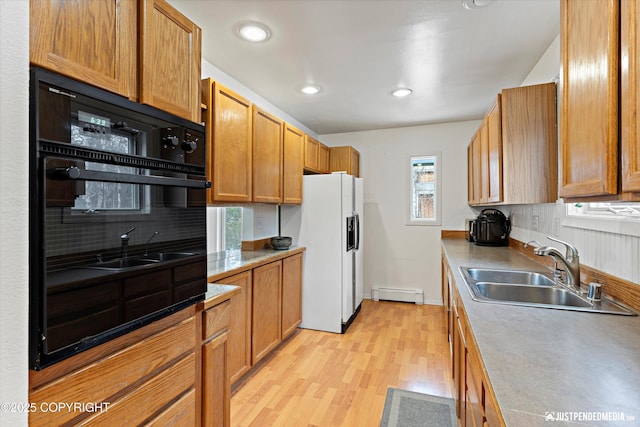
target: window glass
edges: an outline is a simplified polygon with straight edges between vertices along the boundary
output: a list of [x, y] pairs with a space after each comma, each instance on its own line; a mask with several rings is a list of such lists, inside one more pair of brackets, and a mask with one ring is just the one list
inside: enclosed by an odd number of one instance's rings
[[640, 221], [640, 203], [624, 203], [616, 202], [612, 203], [606, 202], [601, 202], [599, 203], [579, 203], [567, 204], [567, 214], [571, 216], [580, 216], [606, 219]]
[[410, 156], [410, 208], [409, 223], [414, 224], [435, 225], [439, 224], [439, 178], [438, 174], [439, 162], [439, 155], [429, 155], [427, 156]]

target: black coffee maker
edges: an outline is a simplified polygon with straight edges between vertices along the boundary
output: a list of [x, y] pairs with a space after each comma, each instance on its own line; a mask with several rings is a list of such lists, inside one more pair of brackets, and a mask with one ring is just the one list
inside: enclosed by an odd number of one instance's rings
[[476, 219], [471, 231], [473, 239], [477, 245], [490, 246], [506, 246], [508, 243], [508, 236], [511, 229], [511, 224], [509, 219], [500, 211], [496, 209], [484, 209]]

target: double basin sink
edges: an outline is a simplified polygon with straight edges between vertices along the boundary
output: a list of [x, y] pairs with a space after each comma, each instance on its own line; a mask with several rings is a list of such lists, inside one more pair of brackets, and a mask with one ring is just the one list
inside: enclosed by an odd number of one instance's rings
[[81, 267], [84, 268], [119, 271], [135, 267], [138, 267], [186, 258], [196, 255], [195, 253], [187, 252], [159, 252], [139, 257], [123, 258], [91, 264]]
[[636, 313], [619, 304], [605, 298], [598, 301], [588, 299], [584, 296], [570, 290], [562, 284], [557, 283], [551, 275], [546, 273], [527, 271], [459, 267], [473, 301], [483, 302], [579, 311], [626, 315], [636, 315]]

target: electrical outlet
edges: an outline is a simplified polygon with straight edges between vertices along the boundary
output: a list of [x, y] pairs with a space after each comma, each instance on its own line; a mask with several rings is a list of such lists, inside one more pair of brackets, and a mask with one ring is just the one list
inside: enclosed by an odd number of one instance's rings
[[536, 231], [539, 229], [539, 216], [537, 215], [533, 215], [532, 220], [532, 228], [535, 232]]

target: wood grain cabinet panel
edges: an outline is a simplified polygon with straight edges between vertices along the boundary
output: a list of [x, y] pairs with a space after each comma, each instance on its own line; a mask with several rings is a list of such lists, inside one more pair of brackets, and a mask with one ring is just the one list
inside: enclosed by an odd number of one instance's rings
[[318, 169], [319, 173], [325, 174], [330, 172], [330, 148], [323, 144], [321, 142], [318, 147]]
[[86, 0], [80, 1], [30, 0], [30, 59], [31, 63], [88, 83], [135, 100], [138, 98], [137, 83], [137, 40], [138, 4], [137, 0]]
[[557, 146], [556, 123], [556, 87], [554, 83], [544, 84], [505, 89], [499, 94], [473, 138], [468, 151], [470, 158], [468, 165], [469, 183], [470, 187], [468, 193], [470, 205], [550, 203], [557, 199]]
[[253, 201], [260, 203], [281, 203], [283, 199], [283, 187], [282, 183], [283, 171], [283, 146], [284, 122], [280, 119], [253, 105], [253, 167], [252, 172], [253, 186]]
[[308, 135], [305, 135], [304, 142], [304, 168], [312, 172], [318, 172], [318, 164], [319, 148], [320, 142]]
[[[195, 317], [191, 316], [151, 335], [131, 345], [111, 347], [111, 343], [107, 343], [87, 353], [99, 353], [102, 347], [115, 349], [95, 360], [75, 366], [87, 356], [82, 353], [43, 370], [41, 375], [46, 375], [46, 371], [52, 371], [48, 381], [30, 390], [29, 401], [39, 406], [44, 402], [110, 402], [109, 411], [98, 413], [63, 411], [54, 412], [38, 411], [29, 414], [29, 424], [35, 426], [61, 425], [66, 423], [76, 425], [137, 425], [152, 415], [160, 412], [185, 393], [194, 388], [196, 367], [195, 355], [196, 341], [196, 326]], [[115, 340], [122, 342], [129, 340], [128, 335]], [[142, 332], [138, 330], [131, 333], [133, 337]], [[162, 324], [172, 319], [163, 320], [157, 323]], [[74, 368], [67, 371], [68, 364]]]
[[203, 79], [203, 100], [207, 108], [204, 115], [205, 119], [207, 146], [207, 172], [208, 178], [212, 183], [212, 188], [207, 191], [207, 203], [224, 202], [248, 202], [252, 200], [252, 103], [211, 79]]
[[640, 121], [637, 114], [640, 110], [640, 95], [639, 91], [640, 75], [640, 24], [640, 5], [638, 0], [624, 0], [621, 5], [621, 102], [621, 134], [622, 192], [640, 192]]
[[574, 1], [562, 0], [561, 5], [561, 21], [560, 40], [561, 44], [560, 105], [560, 142], [562, 166], [560, 197], [616, 195], [618, 190], [618, 79], [619, 1]]
[[502, 157], [502, 125], [501, 112], [502, 106], [500, 93], [498, 95], [495, 102], [487, 115], [487, 122], [486, 126], [487, 132], [487, 158], [488, 164], [487, 179], [488, 183], [487, 198], [487, 202], [499, 202], [503, 200], [502, 167], [503, 160]]
[[140, 102], [148, 104], [195, 122], [200, 122], [201, 108], [200, 88], [201, 80], [201, 29], [170, 5], [164, 0], [141, 0], [140, 56], [141, 60]]
[[345, 172], [356, 177], [360, 177], [360, 153], [351, 146], [343, 146], [339, 147], [330, 147], [330, 154], [329, 158], [330, 162], [330, 172], [347, 171]]
[[289, 124], [285, 124], [284, 132], [283, 163], [283, 203], [288, 204], [301, 204], [303, 195], [302, 188], [304, 153], [304, 133]]
[[203, 356], [202, 375], [203, 386], [202, 389], [202, 426], [213, 427], [226, 427], [230, 426], [230, 391], [228, 359], [228, 333], [225, 332], [203, 345], [202, 358]]
[[230, 381], [232, 384], [251, 368], [251, 342], [252, 276], [251, 270], [217, 281], [217, 283], [237, 286], [241, 288], [240, 293], [232, 297], [230, 301], [230, 319], [228, 339], [228, 349], [229, 355], [228, 366], [230, 377]]
[[252, 364], [254, 364], [265, 356], [281, 342], [281, 305], [282, 261], [276, 261], [253, 269], [252, 306]]
[[303, 258], [303, 254], [299, 254], [286, 258], [282, 261], [282, 317], [281, 321], [282, 339], [283, 339], [295, 332], [298, 326], [301, 322], [302, 314], [302, 284]]

